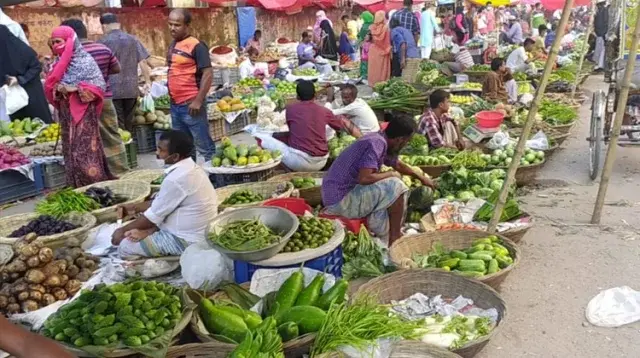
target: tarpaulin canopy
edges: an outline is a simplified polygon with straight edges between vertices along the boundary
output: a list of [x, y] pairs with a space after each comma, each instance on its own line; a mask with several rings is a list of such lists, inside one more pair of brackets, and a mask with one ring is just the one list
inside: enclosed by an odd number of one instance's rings
[[[556, 10], [563, 9], [566, 2], [567, 1], [561, 0], [541, 0], [540, 3], [541, 3], [543, 8], [550, 10]], [[590, 6], [591, 4], [591, 0], [574, 0], [573, 6], [575, 7], [584, 6]]]
[[326, 8], [335, 6], [337, 0], [323, 0], [319, 1], [305, 0], [246, 0], [242, 2], [242, 5], [238, 4], [238, 1], [232, 0], [202, 0], [214, 6], [226, 7], [229, 6], [249, 6], [258, 7], [274, 11], [283, 11], [289, 13], [294, 13], [302, 11], [303, 8], [311, 6], [318, 6], [322, 8]]
[[517, 0], [471, 0], [471, 2], [477, 5], [486, 6], [487, 2], [491, 2], [494, 7], [503, 6], [514, 5], [519, 3], [521, 1]]
[[[369, 11], [373, 13], [382, 10], [386, 12], [393, 10], [397, 10], [403, 7], [403, 0], [355, 0], [354, 2]], [[424, 0], [413, 0], [413, 4], [420, 4], [424, 3]]]

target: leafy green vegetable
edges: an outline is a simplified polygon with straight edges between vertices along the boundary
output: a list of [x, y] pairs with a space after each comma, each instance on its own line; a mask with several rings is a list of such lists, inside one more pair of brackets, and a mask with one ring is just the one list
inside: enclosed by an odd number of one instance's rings
[[342, 271], [344, 279], [351, 280], [360, 277], [375, 277], [380, 276], [386, 272], [386, 268], [383, 262], [383, 254], [382, 250], [372, 239], [364, 225], [360, 229], [358, 236], [349, 231], [346, 235], [342, 246], [344, 261]]
[[545, 122], [551, 125], [561, 125], [568, 124], [574, 122], [578, 118], [578, 114], [576, 109], [572, 108], [560, 103], [548, 100], [544, 100], [540, 108], [539, 112]]
[[36, 205], [36, 212], [42, 215], [50, 215], [56, 218], [59, 218], [71, 212], [88, 212], [102, 208], [98, 202], [82, 193], [75, 192], [72, 188], [65, 188], [51, 194], [46, 197]]

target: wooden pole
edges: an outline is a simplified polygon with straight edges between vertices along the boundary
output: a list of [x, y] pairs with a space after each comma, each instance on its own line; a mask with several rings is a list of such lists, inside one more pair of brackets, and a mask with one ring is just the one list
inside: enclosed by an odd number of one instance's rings
[[523, 129], [516, 147], [512, 161], [508, 168], [506, 177], [488, 227], [488, 232], [495, 232], [499, 220], [507, 199], [510, 188], [515, 179], [515, 175], [524, 151], [526, 142], [528, 138], [535, 121], [535, 118], [545, 91], [549, 78], [557, 58], [562, 38], [570, 16], [574, 1], [572, 0], [567, 0], [564, 6], [561, 19], [557, 29], [556, 36], [553, 43], [545, 65], [544, 71], [531, 106]]
[[[616, 106], [616, 110], [612, 133], [609, 143], [595, 205], [591, 220], [591, 224], [599, 224], [601, 219], [602, 210], [613, 166], [615, 161], [618, 141], [626, 107], [630, 86], [629, 86], [634, 69], [638, 50], [638, 40], [640, 36], [640, 10], [637, 16], [630, 49], [621, 88], [618, 95], [618, 100]], [[623, 28], [626, 24], [620, 24]]]
[[592, 0], [592, 4], [590, 10], [589, 22], [585, 36], [584, 40], [584, 44], [580, 56], [578, 68], [574, 82], [572, 87], [571, 98], [574, 98], [578, 83], [581, 79], [580, 76], [584, 61], [585, 56], [588, 51], [589, 46], [588, 42], [590, 34], [591, 34], [596, 10], [596, 0]]

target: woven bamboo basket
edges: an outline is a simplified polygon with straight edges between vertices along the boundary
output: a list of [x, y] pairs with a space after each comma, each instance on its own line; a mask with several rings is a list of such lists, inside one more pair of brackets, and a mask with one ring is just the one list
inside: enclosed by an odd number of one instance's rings
[[[465, 249], [471, 246], [473, 241], [480, 238], [484, 238], [490, 235], [488, 232], [476, 230], [450, 230], [446, 231], [434, 231], [421, 234], [408, 236], [401, 238], [394, 243], [389, 251], [391, 259], [397, 267], [402, 267], [405, 259], [412, 259], [416, 254], [423, 255], [431, 251], [434, 243], [440, 242], [445, 249]], [[493, 274], [490, 274], [476, 279], [498, 290], [500, 285], [512, 270], [518, 265], [520, 253], [517, 247], [513, 242], [502, 235], [497, 235], [503, 241], [503, 245], [508, 249], [513, 260], [513, 264]]]
[[576, 122], [575, 121], [573, 122], [568, 124], [551, 126], [549, 127], [551, 128], [557, 133], [561, 135], [563, 135], [569, 133], [571, 129], [572, 129]]
[[563, 142], [569, 137], [571, 133], [564, 133], [566, 134], [556, 135], [551, 137], [554, 143], [559, 144], [557, 145], [562, 145]]
[[451, 164], [446, 164], [448, 165], [427, 166], [419, 166], [419, 167], [424, 173], [428, 175], [432, 178], [436, 178], [440, 176], [443, 173], [451, 169]]
[[478, 82], [482, 83], [487, 75], [490, 71], [464, 71], [463, 74], [466, 74], [469, 78], [469, 82]]
[[462, 357], [469, 358], [474, 356], [482, 350], [493, 336], [497, 333], [506, 316], [506, 304], [496, 291], [484, 284], [449, 272], [435, 270], [415, 269], [398, 271], [378, 277], [362, 285], [354, 296], [366, 294], [377, 296], [379, 303], [388, 304], [393, 300], [397, 301], [402, 300], [416, 293], [422, 293], [430, 297], [438, 295], [452, 299], [460, 295], [472, 299], [477, 306], [484, 309], [495, 308], [498, 313], [498, 321], [493, 330], [486, 336], [478, 340], [471, 342], [460, 348], [452, 351]]
[[222, 347], [216, 343], [192, 343], [190, 344], [180, 345], [174, 346], [169, 348], [165, 357], [168, 358], [226, 358], [233, 351], [235, 347]]
[[149, 183], [152, 193], [156, 192], [160, 190], [160, 185], [154, 185], [150, 183], [155, 180], [164, 175], [164, 169], [140, 169], [142, 170], [137, 170], [129, 172], [125, 174], [120, 177], [121, 180], [137, 180]]
[[[62, 220], [78, 226], [76, 229], [53, 235], [43, 236], [38, 237], [37, 241], [41, 242], [44, 246], [55, 247], [63, 246], [68, 239], [75, 238], [81, 242], [87, 238], [88, 231], [96, 225], [96, 217], [90, 213], [81, 213], [73, 212], [62, 217]], [[14, 231], [40, 216], [38, 213], [30, 213], [28, 214], [19, 214], [0, 218], [0, 244], [12, 244], [20, 239], [7, 237]]]
[[545, 154], [545, 158], [548, 160], [555, 152], [559, 147], [559, 144], [556, 143], [549, 148], [545, 150], [543, 150]]
[[[227, 208], [241, 208], [261, 205], [267, 200], [275, 198], [286, 198], [290, 197], [294, 189], [293, 184], [287, 181], [265, 181], [267, 182], [238, 184], [226, 186], [222, 188], [216, 189], [216, 193], [220, 211]], [[240, 190], [249, 190], [257, 194], [262, 195], [265, 200], [261, 201], [244, 204], [234, 204], [236, 205], [221, 204], [234, 193]], [[286, 189], [275, 197], [271, 197], [280, 185], [284, 185]]]
[[[310, 206], [314, 207], [322, 204], [321, 185], [312, 188], [302, 189], [297, 189], [299, 192], [299, 197], [305, 200]], [[267, 181], [278, 181], [282, 182], [286, 181], [290, 181], [295, 178], [305, 178], [322, 179], [327, 172], [296, 172], [292, 173], [288, 173], [274, 176]]]
[[501, 235], [506, 237], [516, 244], [518, 244], [529, 230], [534, 226], [535, 222], [534, 217], [524, 211], [522, 217], [527, 217], [529, 220], [529, 224], [525, 225], [515, 228], [506, 230], [499, 233]]
[[[95, 183], [91, 185], [75, 189], [76, 192], [82, 193], [92, 187], [110, 188], [115, 195], [126, 197], [126, 201], [117, 205], [135, 204], [143, 202], [149, 195], [151, 191], [150, 184], [137, 180], [113, 180], [111, 181], [107, 181]], [[91, 212], [96, 218], [98, 224], [109, 222], [113, 222], [117, 220], [116, 205], [110, 207], [98, 209]]]
[[[525, 166], [518, 166], [515, 176], [517, 186], [526, 186], [532, 184], [535, 180], [538, 174], [538, 173], [546, 162], [546, 159], [540, 163], [536, 164], [532, 164]], [[508, 170], [508, 167], [504, 166], [490, 166], [486, 169], [499, 169]]]
[[[219, 348], [222, 350], [234, 349], [236, 345], [220, 341], [213, 338], [205, 326], [197, 310], [191, 317], [190, 328], [200, 341]], [[283, 349], [286, 357], [301, 357], [304, 355], [309, 353], [311, 346], [315, 339], [315, 334], [307, 334], [287, 342], [283, 342]], [[208, 296], [212, 299], [219, 300], [230, 299], [223, 291], [218, 291]], [[190, 292], [189, 295], [192, 300], [199, 304], [200, 300], [200, 296], [194, 292]], [[240, 285], [247, 290], [250, 283], [247, 282]]]
[[[434, 346], [430, 346], [418, 341], [401, 340], [393, 345], [389, 358], [460, 358], [460, 355]], [[319, 355], [318, 358], [347, 358], [349, 357], [340, 352], [333, 352]]]

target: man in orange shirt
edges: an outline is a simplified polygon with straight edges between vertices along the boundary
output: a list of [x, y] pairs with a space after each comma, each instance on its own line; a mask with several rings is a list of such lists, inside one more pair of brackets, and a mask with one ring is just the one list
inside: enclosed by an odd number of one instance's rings
[[168, 53], [168, 87], [171, 100], [172, 128], [188, 133], [194, 138], [195, 146], [200, 155], [204, 157], [205, 161], [209, 161], [215, 153], [215, 145], [209, 133], [209, 125], [206, 110], [206, 96], [212, 85], [213, 74], [207, 45], [189, 34], [192, 15], [185, 9], [174, 9], [169, 16], [169, 29], [174, 40], [171, 44]]

